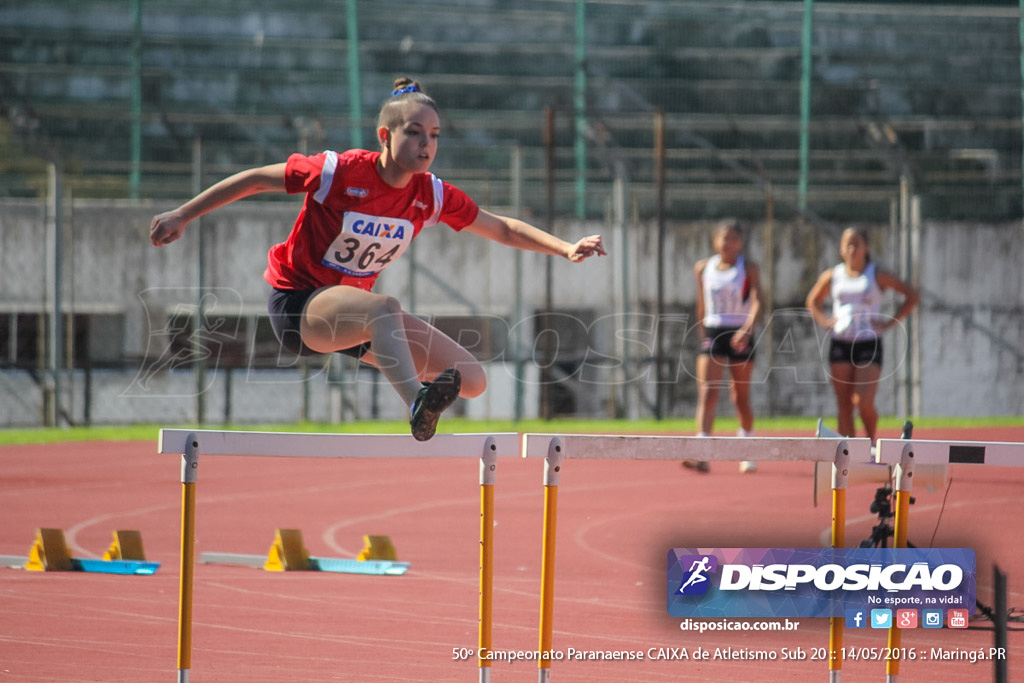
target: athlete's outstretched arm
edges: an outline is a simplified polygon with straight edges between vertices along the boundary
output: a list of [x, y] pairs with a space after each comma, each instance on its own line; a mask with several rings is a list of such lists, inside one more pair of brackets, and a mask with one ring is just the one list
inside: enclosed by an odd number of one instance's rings
[[481, 209], [476, 220], [464, 228], [464, 230], [514, 248], [565, 257], [574, 262], [579, 262], [593, 255], [605, 255], [601, 235], [586, 236], [574, 244], [569, 243], [527, 223], [518, 219], [496, 215]]
[[221, 206], [254, 194], [272, 191], [285, 191], [284, 177], [285, 163], [279, 163], [246, 170], [228, 177], [211, 186], [177, 208], [154, 217], [151, 223], [150, 238], [153, 245], [162, 246], [173, 242], [180, 238], [187, 224], [193, 220]]

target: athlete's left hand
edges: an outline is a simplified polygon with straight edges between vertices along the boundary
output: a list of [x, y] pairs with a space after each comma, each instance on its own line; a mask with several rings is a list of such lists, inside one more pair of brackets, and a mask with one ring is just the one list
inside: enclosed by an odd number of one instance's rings
[[740, 328], [732, 336], [730, 340], [730, 345], [736, 352], [744, 352], [749, 348], [751, 340], [752, 334], [751, 330]]
[[606, 252], [603, 246], [601, 235], [594, 235], [585, 237], [574, 244], [571, 253], [566, 257], [571, 261], [575, 263], [580, 262], [593, 255], [604, 256]]

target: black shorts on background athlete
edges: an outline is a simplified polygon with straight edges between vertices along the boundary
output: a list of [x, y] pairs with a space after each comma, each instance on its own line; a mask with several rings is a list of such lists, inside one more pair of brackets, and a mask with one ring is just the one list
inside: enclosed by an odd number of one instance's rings
[[836, 363], [851, 364], [857, 367], [865, 367], [870, 364], [882, 365], [883, 356], [882, 341], [878, 337], [856, 341], [846, 341], [833, 338], [830, 343], [829, 356], [830, 363]]
[[740, 328], [706, 328], [704, 330], [704, 337], [701, 342], [699, 353], [738, 362], [750, 361], [754, 359], [754, 347], [752, 341], [745, 351], [739, 351], [731, 346], [731, 339]]

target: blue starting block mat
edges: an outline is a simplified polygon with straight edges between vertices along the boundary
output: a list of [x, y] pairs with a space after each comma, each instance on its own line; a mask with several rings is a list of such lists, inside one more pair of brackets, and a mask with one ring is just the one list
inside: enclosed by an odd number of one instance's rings
[[[70, 566], [55, 571], [80, 571], [84, 572], [129, 575], [150, 575], [156, 572], [161, 563], [154, 562], [125, 560], [110, 560], [69, 558]], [[0, 555], [0, 567], [24, 569], [30, 560], [27, 556]]]
[[329, 572], [380, 575], [402, 575], [408, 570], [410, 563], [406, 562], [382, 560], [361, 560], [309, 557], [310, 570]]
[[72, 570], [85, 572], [128, 575], [150, 575], [156, 572], [160, 565], [156, 562], [125, 560], [106, 560], [71, 558]]

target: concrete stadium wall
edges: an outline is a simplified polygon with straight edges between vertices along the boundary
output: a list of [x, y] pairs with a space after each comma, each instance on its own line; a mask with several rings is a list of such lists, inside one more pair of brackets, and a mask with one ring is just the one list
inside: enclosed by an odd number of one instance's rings
[[[604, 233], [610, 256], [577, 265], [555, 260], [551, 267], [554, 308], [563, 314], [558, 361], [564, 361], [576, 414], [599, 417], [615, 414], [647, 415], [656, 390], [650, 358], [660, 321], [674, 381], [667, 389], [669, 415], [692, 416], [694, 405], [694, 262], [710, 253], [708, 223], [669, 224], [664, 251], [666, 318], [656, 320], [657, 228], [646, 222], [617, 231], [602, 224], [559, 223], [555, 231], [569, 241], [594, 232]], [[64, 401], [76, 419], [98, 422], [187, 421], [194, 418], [196, 383], [192, 373], [172, 364], [140, 381], [140, 373], [167, 349], [167, 313], [195, 309], [196, 301], [198, 234], [194, 224], [179, 243], [157, 250], [147, 240], [150, 217], [169, 206], [150, 203], [78, 201], [67, 208], [63, 297], [66, 311], [123, 314], [123, 325], [90, 342], [116, 349], [124, 366], [67, 376]], [[936, 416], [1024, 415], [1024, 251], [1020, 226], [924, 223], [918, 260], [924, 299], [920, 310], [920, 414]], [[394, 294], [420, 314], [499, 317], [509, 334], [522, 333], [534, 361], [540, 358], [533, 316], [544, 309], [546, 257], [522, 253], [438, 225], [416, 242], [416, 248], [381, 276], [378, 291]], [[834, 415], [834, 403], [823, 359], [825, 336], [811, 324], [802, 303], [817, 274], [838, 260], [835, 238], [797, 224], [778, 224], [774, 230], [774, 310], [769, 341], [762, 326], [753, 398], [757, 415]], [[227, 412], [236, 423], [301, 419], [304, 399], [312, 419], [402, 415], [392, 389], [374, 379], [375, 371], [353, 369], [334, 376], [315, 363], [306, 390], [296, 368], [218, 372], [214, 361], [208, 384], [207, 420], [218, 421]], [[268, 246], [286, 237], [298, 203], [249, 201], [227, 207], [203, 219], [207, 237], [206, 286], [217, 298], [213, 313], [262, 315], [268, 290], [262, 278]], [[44, 207], [34, 201], [0, 201], [0, 313], [46, 311], [48, 240]], [[37, 375], [0, 368], [0, 426], [38, 422], [42, 403]], [[492, 383], [486, 396], [461, 407], [469, 416], [512, 417], [516, 378], [509, 354], [487, 363]], [[899, 329], [886, 337], [886, 361], [878, 405], [884, 414], [903, 413], [905, 334]], [[872, 253], [878, 262], [895, 270], [894, 239], [886, 225], [872, 228]], [[537, 414], [539, 395], [537, 363], [527, 361], [526, 416]], [[748, 253], [767, 273], [763, 226], [756, 226], [748, 238]], [[515, 315], [516, 258], [521, 259], [523, 313]], [[731, 413], [725, 396], [719, 414]]]

